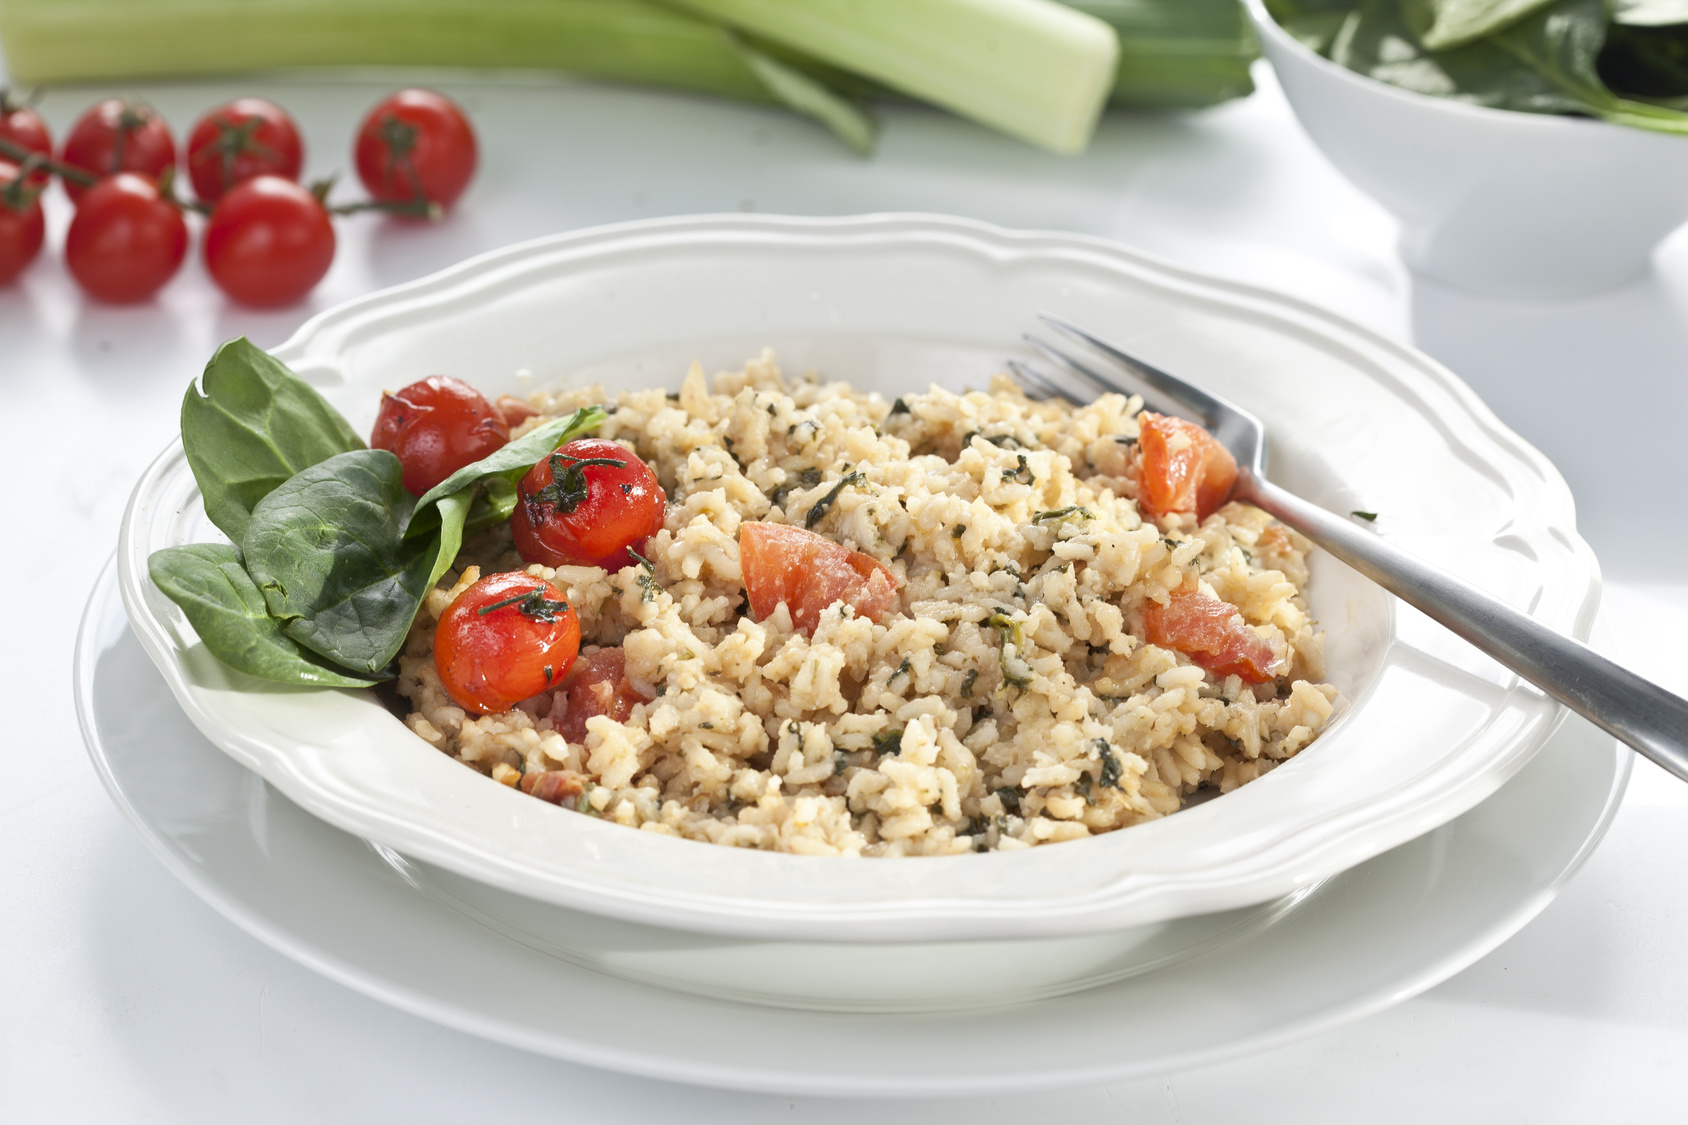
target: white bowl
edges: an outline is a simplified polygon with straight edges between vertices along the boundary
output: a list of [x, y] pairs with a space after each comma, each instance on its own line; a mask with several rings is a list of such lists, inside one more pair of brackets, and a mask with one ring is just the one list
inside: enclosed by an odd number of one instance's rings
[[[742, 851], [644, 833], [568, 812], [491, 782], [417, 740], [367, 692], [288, 689], [239, 677], [209, 657], [178, 610], [146, 579], [146, 555], [169, 544], [214, 538], [177, 443], [146, 472], [129, 504], [119, 544], [120, 589], [136, 632], [190, 718], [212, 741], [315, 815], [411, 859], [471, 910], [476, 882], [548, 904], [622, 923], [723, 936], [714, 946], [691, 941], [685, 965], [614, 951], [631, 930], [584, 933], [576, 923], [513, 922], [610, 970], [701, 990], [744, 992], [748, 943], [784, 943], [827, 981], [794, 1002], [898, 1004], [884, 969], [915, 955], [936, 978], [922, 1004], [947, 1007], [1001, 996], [1003, 976], [1032, 961], [1028, 939], [1073, 955], [1052, 979], [1024, 978], [1045, 991], [1149, 967], [1165, 955], [1139, 927], [1216, 911], [1244, 911], [1213, 930], [1234, 933], [1254, 907], [1279, 900], [1452, 818], [1486, 797], [1530, 758], [1556, 725], [1561, 709], [1465, 645], [1326, 556], [1315, 557], [1311, 596], [1346, 712], [1297, 759], [1237, 791], [1163, 820], [1098, 837], [1018, 852], [923, 859], [853, 861]], [[954, 387], [985, 382], [1043, 308], [1059, 312], [1241, 401], [1267, 423], [1276, 479], [1335, 509], [1379, 511], [1378, 531], [1573, 634], [1586, 637], [1598, 594], [1595, 560], [1575, 533], [1570, 493], [1547, 461], [1504, 428], [1460, 381], [1422, 355], [1303, 303], [1183, 270], [1094, 238], [1006, 231], [950, 217], [884, 216], [834, 220], [733, 216], [653, 221], [567, 234], [482, 256], [426, 280], [357, 300], [316, 317], [276, 353], [366, 429], [382, 390], [433, 372], [459, 376], [493, 393], [558, 382], [675, 386], [689, 359], [728, 368], [771, 343], [786, 364], [893, 393], [935, 381]], [[831, 961], [820, 943], [886, 946]], [[972, 957], [948, 956], [926, 943], [974, 943]]]
[[1400, 254], [1413, 270], [1460, 288], [1501, 296], [1550, 298], [1598, 292], [1628, 282], [1648, 270], [1653, 249], [1688, 217], [1688, 139], [1585, 118], [1498, 110], [1412, 92], [1353, 72], [1311, 51], [1275, 24], [1262, 0], [1246, 0], [1264, 49], [1301, 124], [1332, 164], [1401, 220]]

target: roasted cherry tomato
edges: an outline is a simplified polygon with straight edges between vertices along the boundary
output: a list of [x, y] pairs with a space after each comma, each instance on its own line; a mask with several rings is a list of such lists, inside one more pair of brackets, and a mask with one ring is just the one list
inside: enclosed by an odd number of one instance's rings
[[606, 647], [582, 658], [575, 665], [566, 683], [566, 711], [555, 729], [568, 741], [579, 744], [585, 742], [588, 718], [602, 715], [621, 723], [629, 719], [634, 704], [649, 701], [631, 685], [625, 675], [625, 652], [621, 646]]
[[239, 183], [218, 201], [205, 228], [203, 249], [206, 268], [219, 287], [233, 299], [251, 306], [268, 307], [290, 304], [305, 296], [327, 272], [335, 255], [336, 237], [328, 212], [315, 194], [291, 180], [276, 176], [264, 175]]
[[765, 620], [784, 601], [798, 630], [812, 636], [823, 611], [840, 600], [857, 612], [877, 622], [896, 606], [897, 578], [884, 564], [862, 552], [851, 550], [816, 533], [793, 526], [760, 522], [741, 523], [739, 538], [742, 574], [751, 610], [758, 620]]
[[1144, 608], [1145, 633], [1150, 643], [1179, 651], [1218, 676], [1239, 675], [1245, 682], [1257, 684], [1273, 679], [1280, 662], [1270, 643], [1241, 620], [1237, 607], [1188, 586], [1172, 593], [1166, 606], [1150, 601]]
[[434, 661], [446, 692], [463, 709], [482, 714], [503, 712], [561, 682], [578, 655], [580, 636], [579, 618], [560, 592], [548, 582], [520, 571], [486, 576], [461, 593], [441, 617], [435, 632]]
[[393, 393], [385, 393], [370, 441], [372, 448], [391, 450], [401, 461], [405, 488], [419, 497], [458, 470], [485, 457], [508, 443], [510, 433], [502, 415], [474, 388], [455, 378], [433, 375]]
[[639, 457], [617, 442], [589, 437], [569, 442], [535, 465], [522, 479], [511, 525], [515, 546], [525, 560], [550, 566], [575, 565], [597, 566], [613, 572], [634, 563], [628, 548], [637, 550], [662, 527], [667, 499], [654, 474]]
[[40, 188], [32, 183], [31, 178], [23, 176], [16, 164], [0, 160], [0, 286], [10, 282], [37, 256], [43, 241], [44, 221], [38, 199]]
[[355, 159], [361, 181], [375, 200], [388, 203], [424, 201], [447, 209], [464, 193], [477, 164], [477, 140], [466, 116], [454, 102], [433, 91], [407, 88], [392, 95], [372, 109], [360, 127], [355, 146]]
[[187, 141], [187, 164], [194, 191], [200, 200], [214, 202], [235, 185], [265, 174], [289, 180], [297, 180], [303, 164], [303, 148], [296, 125], [284, 109], [265, 99], [245, 96], [225, 104], [206, 114], [195, 126]]
[[[62, 163], [101, 178], [120, 172], [134, 172], [156, 181], [166, 167], [174, 166], [177, 158], [175, 144], [166, 122], [150, 107], [143, 103], [114, 98], [99, 103], [83, 114], [65, 137], [59, 158]], [[71, 198], [79, 202], [92, 187], [66, 179], [65, 187]]]
[[1139, 416], [1140, 486], [1137, 506], [1149, 519], [1173, 513], [1193, 513], [1203, 519], [1225, 503], [1237, 479], [1237, 465], [1231, 453], [1201, 426], [1180, 418], [1144, 412]]
[[[45, 158], [51, 158], [53, 150], [50, 132], [43, 118], [28, 102], [17, 100], [10, 90], [0, 89], [0, 139], [8, 143], [0, 148], [0, 158], [15, 165], [19, 164], [31, 153], [36, 153]], [[29, 176], [29, 186], [38, 188], [45, 185], [51, 176], [43, 168]]]
[[176, 273], [186, 253], [188, 234], [180, 209], [161, 194], [153, 179], [127, 172], [105, 178], [86, 192], [67, 231], [64, 254], [67, 268], [85, 291], [102, 300], [119, 303], [142, 301], [158, 290]]

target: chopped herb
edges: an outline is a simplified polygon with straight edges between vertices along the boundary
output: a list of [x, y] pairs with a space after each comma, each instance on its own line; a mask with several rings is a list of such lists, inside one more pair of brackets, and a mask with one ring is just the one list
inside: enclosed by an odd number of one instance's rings
[[766, 411], [770, 417], [775, 416], [777, 412], [775, 403], [771, 402], [767, 404]]
[[1115, 435], [1113, 439], [1116, 442], [1123, 445], [1131, 445], [1136, 444], [1138, 440], [1136, 437], [1125, 435]]
[[1075, 788], [1087, 803], [1091, 803], [1094, 782], [1088, 773], [1082, 773], [1075, 784]]
[[821, 482], [822, 475], [819, 469], [811, 467], [800, 471], [798, 479], [801, 486], [806, 488], [815, 486]]
[[846, 769], [851, 764], [845, 752], [841, 750], [834, 750], [834, 776], [841, 775]]
[[1350, 513], [1351, 516], [1370, 522], [1375, 522], [1378, 517], [1378, 513], [1374, 512], [1355, 510]]
[[714, 724], [710, 721], [703, 721], [698, 724], [701, 729], [706, 729], [711, 730], [715, 729]]
[[558, 620], [561, 615], [570, 609], [567, 602], [545, 597], [547, 586], [542, 585], [484, 606], [477, 611], [477, 616], [484, 616], [502, 608], [513, 606], [522, 614], [537, 622], [549, 624]]
[[531, 510], [531, 506], [548, 503], [554, 505], [556, 511], [572, 513], [587, 496], [588, 489], [583, 469], [594, 466], [626, 467], [627, 461], [610, 458], [575, 458], [558, 450], [550, 456], [549, 463], [552, 479], [545, 487], [530, 496], [524, 495], [524, 500], [530, 507], [529, 515], [535, 526], [543, 521], [539, 514]]
[[1033, 516], [1033, 523], [1040, 522], [1061, 520], [1071, 516], [1076, 516], [1081, 519], [1088, 520], [1096, 518], [1094, 513], [1084, 506], [1073, 505], [1058, 509], [1040, 512]]
[[601, 817], [601, 812], [592, 806], [590, 799], [590, 795], [597, 786], [594, 782], [588, 780], [583, 782], [583, 790], [575, 799], [575, 811], [591, 817]]
[[1026, 794], [1025, 788], [1017, 786], [1004, 786], [995, 791], [1005, 809], [1016, 815], [1020, 814], [1021, 803]]
[[544, 678], [548, 685], [554, 680], [554, 667], [550, 664], [546, 664], [543, 668]]
[[[986, 621], [986, 626], [998, 630], [1002, 637], [1002, 648], [999, 659], [1004, 682], [1017, 688], [1024, 689], [1030, 685], [1032, 672], [1022, 656], [1024, 641], [1022, 623], [1009, 616], [1013, 612], [1000, 607]], [[1013, 645], [1013, 655], [1009, 655], [1008, 646]]]
[[899, 397], [895, 401], [889, 413], [892, 416], [911, 413], [910, 409], [903, 398]]
[[1176, 552], [1181, 545], [1181, 542], [1168, 537], [1162, 539], [1162, 543], [1170, 553]]
[[641, 573], [636, 575], [636, 582], [641, 588], [641, 603], [648, 603], [654, 601], [658, 593], [663, 591], [664, 587], [656, 581], [652, 574]]
[[1017, 459], [1018, 464], [1016, 469], [1006, 469], [1002, 471], [1001, 480], [1007, 482], [1018, 480], [1023, 474], [1025, 483], [1029, 485], [1035, 483], [1035, 477], [1030, 469], [1027, 457], [1023, 454], [1018, 454]]
[[805, 528], [810, 529], [823, 519], [832, 505], [834, 504], [845, 487], [855, 484], [866, 483], [867, 477], [859, 471], [851, 471], [842, 476], [831, 490], [812, 506], [805, 519]]
[[978, 671], [975, 669], [969, 669], [963, 679], [960, 691], [961, 698], [970, 698], [978, 676]]
[[956, 524], [951, 531], [952, 539], [958, 539], [962, 537], [967, 530], [967, 524]]
[[887, 686], [898, 677], [909, 673], [911, 666], [911, 657], [905, 656], [902, 660], [897, 668], [887, 680]]
[[1123, 788], [1120, 783], [1123, 773], [1123, 764], [1106, 739], [1096, 739], [1095, 743], [1101, 763], [1100, 782], [1104, 787]]
[[935, 657], [941, 657], [947, 653], [947, 646], [941, 642], [933, 645], [933, 652]]
[[882, 730], [872, 736], [873, 745], [876, 752], [881, 755], [896, 755], [900, 753], [901, 741], [904, 731], [900, 728]]
[[631, 547], [627, 547], [627, 551], [638, 563], [646, 568], [650, 573], [654, 575], [654, 564], [646, 557]]

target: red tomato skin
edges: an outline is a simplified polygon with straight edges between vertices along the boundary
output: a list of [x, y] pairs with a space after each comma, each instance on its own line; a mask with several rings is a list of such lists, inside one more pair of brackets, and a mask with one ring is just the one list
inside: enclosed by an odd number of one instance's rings
[[[38, 199], [30, 198], [21, 211], [12, 210], [0, 199], [0, 286], [9, 283], [27, 267], [39, 253], [44, 237], [44, 220]], [[15, 164], [0, 159], [0, 187], [10, 184], [17, 178], [20, 168]]]
[[[59, 158], [60, 162], [102, 178], [121, 172], [134, 172], [156, 181], [165, 168], [176, 164], [177, 156], [175, 144], [165, 121], [149, 106], [112, 97], [99, 103], [81, 115], [64, 139]], [[83, 185], [67, 179], [64, 185], [72, 200], [78, 202], [96, 185]], [[117, 142], [120, 132], [124, 136], [120, 147]]]
[[300, 301], [326, 274], [335, 256], [336, 237], [328, 212], [308, 189], [280, 176], [263, 175], [237, 184], [219, 200], [206, 225], [203, 246], [205, 266], [217, 285], [234, 300], [253, 307], [277, 307]]
[[67, 267], [82, 288], [97, 299], [114, 303], [131, 303], [149, 298], [174, 275], [186, 255], [188, 235], [181, 211], [160, 194], [154, 181], [136, 173], [120, 173], [95, 184], [84, 197], [67, 231], [64, 254]]
[[[53, 155], [53, 144], [49, 128], [39, 113], [29, 106], [18, 106], [8, 109], [0, 103], [0, 136], [22, 148], [49, 158]], [[44, 170], [37, 170], [28, 181], [32, 187], [41, 187], [49, 181], [51, 175]], [[0, 159], [15, 165], [21, 162], [21, 158], [6, 154], [0, 154]]]
[[[195, 126], [187, 141], [187, 166], [196, 196], [202, 201], [215, 202], [237, 184], [265, 174], [296, 181], [303, 166], [303, 146], [296, 125], [286, 111], [266, 99], [244, 96], [208, 112]], [[245, 143], [237, 151], [225, 153], [218, 148], [219, 139], [253, 121]]]
[[1238, 477], [1235, 459], [1226, 448], [1199, 425], [1180, 418], [1144, 411], [1139, 415], [1140, 488], [1137, 506], [1148, 519], [1176, 513], [1193, 513], [1203, 520], [1225, 503]]
[[[594, 438], [572, 440], [533, 467], [519, 483], [519, 498], [510, 522], [516, 548], [525, 560], [550, 566], [583, 565], [600, 567], [612, 572], [635, 563], [628, 549], [641, 550], [648, 538], [661, 529], [666, 511], [666, 495], [653, 473], [637, 455], [617, 442]], [[603, 459], [623, 462], [622, 466], [592, 465], [579, 470], [586, 483], [587, 495], [571, 512], [539, 497], [553, 482], [553, 465], [559, 454], [576, 460]]]
[[602, 649], [577, 661], [566, 683], [566, 712], [555, 728], [569, 743], [584, 744], [587, 732], [587, 719], [599, 715], [604, 715], [618, 722], [626, 722], [636, 704], [649, 700], [632, 687], [625, 674], [625, 652], [621, 646]]
[[1145, 633], [1150, 643], [1179, 651], [1219, 677], [1237, 675], [1247, 683], [1258, 684], [1273, 680], [1279, 661], [1270, 644], [1250, 627], [1236, 622], [1237, 607], [1189, 587], [1173, 592], [1166, 606], [1151, 601], [1144, 606]]
[[552, 610], [554, 621], [538, 620], [518, 605], [506, 605], [483, 614], [479, 611], [507, 598], [535, 591], [552, 603], [565, 603], [564, 595], [548, 582], [522, 572], [509, 572], [484, 577], [459, 595], [442, 615], [436, 627], [434, 657], [443, 688], [457, 705], [477, 714], [498, 714], [560, 683], [576, 659], [580, 641], [580, 623], [572, 606]]
[[[436, 92], [420, 89], [400, 90], [373, 108], [362, 123], [355, 144], [355, 160], [362, 183], [373, 198], [383, 202], [407, 202], [420, 196], [447, 209], [463, 194], [474, 173], [479, 155], [475, 134], [465, 114], [454, 102]], [[408, 153], [395, 153], [391, 131], [409, 134], [411, 147]]]
[[793, 526], [760, 522], [745, 522], [740, 529], [741, 568], [751, 611], [758, 620], [765, 620], [784, 601], [797, 629], [812, 637], [824, 610], [840, 600], [877, 623], [897, 606], [897, 576], [881, 562], [864, 553], [849, 549], [814, 532]]
[[405, 489], [420, 497], [460, 469], [487, 456], [509, 443], [510, 431], [503, 418], [478, 390], [463, 381], [448, 376], [431, 376], [391, 393], [385, 393], [370, 441], [371, 448], [390, 450], [401, 460]]

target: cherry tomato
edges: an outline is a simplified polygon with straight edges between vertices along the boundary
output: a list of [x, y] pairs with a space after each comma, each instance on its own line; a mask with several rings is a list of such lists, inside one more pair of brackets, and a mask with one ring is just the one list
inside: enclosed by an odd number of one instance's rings
[[390, 394], [385, 392], [370, 441], [372, 448], [391, 450], [402, 462], [404, 487], [419, 497], [449, 477], [452, 473], [493, 453], [509, 441], [510, 431], [501, 414], [472, 386], [448, 376], [432, 376]]
[[1238, 607], [1203, 593], [1192, 586], [1173, 591], [1166, 606], [1150, 601], [1144, 608], [1145, 633], [1151, 644], [1175, 649], [1221, 677], [1235, 674], [1250, 684], [1269, 682], [1280, 669], [1281, 661], [1269, 642], [1240, 619]]
[[23, 176], [16, 164], [0, 160], [0, 286], [10, 282], [37, 256], [43, 241], [44, 221], [38, 199], [39, 189]]
[[1143, 411], [1139, 418], [1140, 484], [1138, 507], [1147, 518], [1174, 513], [1193, 513], [1203, 519], [1225, 503], [1235, 483], [1238, 471], [1235, 459], [1227, 449], [1199, 425], [1180, 418]]
[[[17, 100], [9, 90], [0, 89], [0, 138], [9, 143], [14, 151], [0, 151], [0, 158], [15, 165], [20, 163], [30, 151], [47, 158], [52, 157], [53, 147], [50, 132], [44, 120], [31, 105]], [[32, 174], [28, 181], [31, 187], [45, 186], [50, 177], [48, 172], [41, 170]]]
[[626, 447], [609, 440], [590, 438], [569, 442], [533, 467], [520, 482], [518, 502], [510, 520], [515, 546], [525, 560], [551, 566], [591, 564], [613, 572], [633, 563], [629, 548], [638, 549], [663, 525], [667, 497], [649, 467]]
[[508, 572], [485, 577], [462, 592], [441, 617], [436, 628], [434, 658], [444, 689], [461, 708], [481, 714], [500, 713], [560, 682], [578, 655], [581, 628], [575, 611], [552, 584], [522, 572]]
[[[101, 178], [120, 172], [134, 172], [156, 181], [165, 168], [176, 165], [176, 146], [166, 123], [151, 107], [143, 103], [114, 98], [99, 103], [83, 114], [65, 137], [59, 158], [61, 162]], [[78, 202], [92, 187], [66, 179], [65, 187], [71, 198]]]
[[251, 306], [268, 307], [290, 304], [305, 296], [327, 272], [335, 255], [336, 237], [330, 218], [321, 201], [308, 189], [280, 176], [262, 175], [238, 184], [215, 205], [206, 227], [203, 250], [207, 270], [219, 287], [233, 299]]
[[798, 630], [812, 636], [824, 610], [841, 600], [863, 615], [877, 622], [896, 607], [896, 575], [880, 561], [800, 527], [762, 522], [744, 522], [740, 528], [741, 568], [750, 609], [758, 620], [765, 620], [784, 601]]
[[200, 200], [214, 202], [236, 184], [266, 174], [297, 181], [303, 162], [302, 143], [295, 123], [282, 108], [263, 98], [249, 97], [236, 99], [207, 113], [194, 127], [187, 144], [187, 164], [194, 190]]
[[160, 193], [155, 182], [145, 176], [126, 172], [104, 178], [86, 193], [67, 231], [64, 254], [67, 267], [82, 288], [98, 299], [119, 303], [142, 301], [163, 286], [176, 272], [186, 254], [188, 234], [180, 209]]
[[361, 180], [373, 198], [381, 202], [398, 203], [423, 199], [448, 209], [462, 194], [476, 169], [477, 157], [476, 137], [463, 110], [442, 95], [423, 89], [404, 89], [375, 106], [362, 123], [355, 144], [355, 159]]
[[601, 715], [622, 723], [628, 719], [635, 704], [649, 701], [629, 683], [625, 673], [625, 652], [621, 646], [602, 648], [577, 662], [566, 683], [566, 710], [556, 729], [567, 741], [580, 744], [585, 742], [588, 718]]

